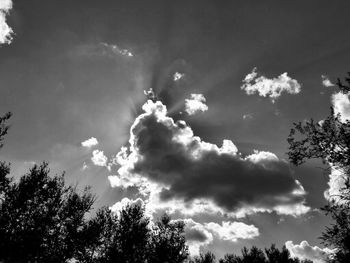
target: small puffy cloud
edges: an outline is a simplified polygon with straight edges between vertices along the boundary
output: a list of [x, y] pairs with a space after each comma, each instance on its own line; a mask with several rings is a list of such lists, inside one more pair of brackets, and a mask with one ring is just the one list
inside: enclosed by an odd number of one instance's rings
[[201, 140], [184, 121], [176, 121], [167, 115], [167, 108], [160, 101], [154, 102], [150, 100], [142, 106], [144, 112], [136, 118], [130, 130], [129, 146], [122, 148], [115, 158], [114, 163], [119, 165], [118, 173], [108, 179], [114, 186], [127, 187], [133, 186], [139, 188], [141, 193], [147, 200], [147, 205], [151, 210], [162, 209], [173, 212], [175, 209], [186, 215], [202, 213], [221, 214], [227, 213], [231, 215], [241, 216], [258, 212], [274, 212], [296, 216], [307, 212], [310, 208], [304, 205], [306, 193], [299, 182], [293, 178], [288, 163], [278, 158], [275, 154], [265, 151], [257, 151], [246, 157], [242, 157], [234, 143], [229, 140], [224, 140], [221, 147]]
[[99, 166], [107, 166], [107, 157], [105, 156], [103, 151], [98, 150], [94, 150], [92, 153], [92, 155], [91, 160], [94, 165]]
[[331, 100], [334, 109], [334, 113], [336, 114], [340, 114], [341, 115], [340, 120], [344, 122], [347, 120], [350, 120], [350, 104], [349, 95], [341, 92], [339, 92], [332, 95]]
[[240, 222], [227, 222], [223, 221], [221, 225], [216, 223], [211, 222], [206, 224], [205, 225], [205, 226], [221, 239], [224, 240], [235, 242], [239, 239], [252, 239], [258, 236], [259, 236], [259, 230], [253, 225], [248, 225], [244, 223]]
[[205, 104], [206, 100], [203, 94], [191, 94], [190, 97], [190, 99], [186, 99], [185, 102], [185, 111], [186, 111], [188, 115], [192, 115], [200, 111], [203, 112], [208, 110], [208, 106]]
[[332, 83], [329, 78], [325, 75], [321, 75], [322, 83], [323, 86], [326, 87], [332, 87], [336, 85]]
[[292, 257], [296, 257], [304, 260], [306, 259], [311, 260], [315, 263], [325, 263], [329, 257], [331, 255], [336, 251], [328, 248], [324, 248], [322, 249], [317, 246], [311, 246], [307, 241], [303, 241], [299, 244], [295, 244], [294, 245], [292, 241], [287, 241], [285, 244], [287, 249], [288, 249], [291, 254]]
[[291, 94], [298, 94], [301, 90], [301, 86], [298, 81], [289, 77], [287, 72], [284, 73], [275, 78], [268, 78], [262, 75], [258, 77], [257, 68], [254, 68], [251, 73], [248, 74], [243, 81], [243, 86], [242, 84], [241, 89], [245, 91], [247, 95], [257, 94], [264, 97], [270, 97], [273, 102], [280, 97], [283, 92]]
[[94, 137], [92, 137], [82, 142], [81, 143], [82, 146], [85, 147], [90, 148], [94, 146], [98, 145], [98, 142], [96, 138]]
[[6, 16], [12, 8], [13, 4], [12, 5], [12, 0], [1, 0], [0, 3], [0, 44], [9, 44], [11, 43], [13, 38], [12, 35], [13, 35], [13, 31], [11, 27], [6, 23]]
[[175, 72], [173, 76], [173, 80], [176, 81], [178, 81], [184, 77], [186, 75], [184, 73], [176, 72]]

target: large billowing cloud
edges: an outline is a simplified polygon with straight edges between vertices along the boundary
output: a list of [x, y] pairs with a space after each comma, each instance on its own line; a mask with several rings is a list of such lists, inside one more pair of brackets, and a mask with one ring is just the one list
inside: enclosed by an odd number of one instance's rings
[[13, 38], [12, 39], [13, 32], [12, 28], [6, 23], [6, 16], [12, 8], [12, 1], [10, 0], [1, 0], [0, 3], [0, 44], [9, 44], [11, 43]]
[[244, 84], [240, 88], [245, 91], [248, 95], [257, 94], [264, 97], [270, 97], [273, 102], [280, 97], [282, 93], [297, 94], [301, 91], [301, 87], [300, 83], [296, 80], [289, 77], [287, 72], [284, 73], [275, 78], [268, 78], [262, 75], [258, 77], [257, 68], [254, 68], [252, 72], [247, 75], [243, 81]]
[[285, 244], [287, 248], [291, 254], [292, 257], [297, 257], [304, 260], [305, 259], [311, 260], [315, 263], [325, 263], [331, 254], [335, 252], [335, 250], [332, 250], [328, 248], [324, 248], [322, 249], [317, 246], [311, 246], [307, 241], [303, 241], [299, 244], [295, 244], [294, 245], [292, 241], [287, 241]]
[[116, 186], [123, 187], [136, 186], [148, 199], [148, 205], [154, 209], [164, 208], [180, 210], [183, 214], [206, 213], [229, 213], [237, 216], [257, 212], [276, 212], [282, 214], [300, 215], [305, 213], [310, 209], [304, 205], [305, 191], [299, 182], [292, 178], [289, 166], [285, 161], [281, 160], [273, 153], [257, 151], [243, 158], [231, 140], [224, 140], [222, 147], [205, 142], [193, 134], [192, 129], [183, 121], [174, 122], [172, 118], [168, 116], [166, 106], [159, 101], [153, 102], [149, 101], [142, 106], [144, 113], [138, 116], [131, 128], [130, 134], [129, 147], [124, 147], [118, 154], [115, 161], [120, 167], [117, 174], [109, 178]]

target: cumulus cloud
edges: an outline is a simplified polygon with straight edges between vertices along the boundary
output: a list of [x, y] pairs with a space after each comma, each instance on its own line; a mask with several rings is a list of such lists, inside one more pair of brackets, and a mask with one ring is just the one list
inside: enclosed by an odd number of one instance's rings
[[233, 222], [225, 221], [220, 224], [214, 222], [204, 223], [199, 223], [191, 219], [186, 219], [182, 220], [185, 224], [185, 234], [187, 242], [191, 256], [195, 256], [200, 254], [200, 250], [201, 248], [210, 244], [213, 242], [215, 236], [220, 239], [233, 242], [237, 242], [238, 239], [251, 239], [259, 236], [259, 230], [253, 225], [248, 225], [244, 223], [240, 222]]
[[223, 221], [221, 225], [216, 223], [211, 222], [206, 224], [206, 227], [219, 237], [220, 239], [225, 240], [236, 242], [239, 239], [251, 239], [256, 237], [259, 236], [259, 230], [253, 225], [248, 225], [244, 223], [240, 222], [227, 222]]
[[208, 106], [204, 103], [206, 103], [206, 98], [201, 94], [191, 94], [190, 97], [190, 99], [186, 99], [185, 102], [185, 111], [186, 111], [188, 115], [192, 115], [200, 111], [203, 112], [208, 110]]
[[241, 216], [258, 212], [270, 212], [274, 211], [281, 214], [291, 214], [293, 210], [296, 215], [307, 212], [309, 208], [304, 205], [305, 197], [305, 192], [300, 183], [293, 178], [288, 164], [272, 153], [256, 151], [248, 156], [242, 157], [237, 148], [231, 140], [224, 140], [222, 147], [201, 140], [184, 121], [175, 122], [171, 117], [167, 116], [167, 108], [160, 101], [154, 102], [150, 100], [142, 106], [144, 113], [138, 116], [131, 128], [130, 133], [129, 147], [123, 147], [116, 157], [114, 163], [120, 166], [117, 175], [109, 178], [113, 185], [123, 187], [136, 186], [144, 196], [149, 196], [148, 205], [155, 209], [159, 208], [178, 209], [184, 214], [199, 213], [234, 213]]
[[82, 146], [85, 147], [90, 148], [94, 146], [98, 145], [98, 142], [96, 138], [94, 137], [92, 137], [82, 142], [81, 143]]
[[327, 259], [331, 254], [335, 252], [335, 250], [332, 250], [328, 248], [324, 248], [322, 249], [317, 246], [311, 246], [307, 241], [303, 241], [299, 244], [295, 244], [294, 245], [292, 241], [287, 241], [285, 244], [287, 249], [288, 249], [291, 254], [292, 257], [297, 257], [304, 260], [305, 259], [311, 260], [315, 263], [325, 263]]
[[196, 222], [192, 219], [183, 219], [185, 220], [181, 220], [185, 223], [185, 235], [187, 244], [189, 247], [189, 251], [191, 256], [195, 256], [200, 254], [200, 248], [204, 246], [209, 245], [213, 240], [213, 235], [203, 224]]
[[331, 100], [334, 109], [334, 113], [336, 114], [340, 114], [341, 115], [340, 119], [344, 122], [347, 120], [350, 120], [350, 105], [349, 94], [345, 94], [341, 92], [339, 92], [332, 95]]
[[92, 155], [91, 160], [94, 165], [99, 166], [107, 166], [107, 157], [105, 156], [103, 151], [98, 150], [94, 150], [92, 153]]
[[11, 27], [6, 23], [6, 16], [12, 8], [13, 4], [12, 5], [12, 0], [1, 0], [0, 3], [0, 44], [9, 44], [11, 43], [13, 39], [12, 34], [13, 36], [13, 31]]
[[334, 84], [333, 84], [327, 76], [323, 75], [321, 75], [322, 83], [323, 86], [326, 87], [332, 87], [336, 85]]
[[258, 76], [257, 68], [254, 68], [251, 73], [248, 74], [243, 81], [243, 86], [242, 84], [241, 89], [245, 91], [247, 95], [257, 94], [264, 97], [270, 97], [273, 102], [280, 97], [283, 92], [291, 94], [298, 94], [301, 90], [301, 86], [298, 81], [289, 77], [287, 72], [284, 73], [275, 78], [268, 78], [262, 75]]

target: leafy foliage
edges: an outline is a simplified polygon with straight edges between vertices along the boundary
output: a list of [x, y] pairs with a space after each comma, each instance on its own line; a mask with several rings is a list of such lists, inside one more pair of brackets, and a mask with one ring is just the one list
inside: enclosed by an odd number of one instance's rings
[[151, 238], [151, 250], [152, 252], [150, 262], [155, 263], [161, 263], [165, 262], [172, 263], [177, 263], [184, 262], [188, 257], [188, 251], [184, 234], [184, 230], [185, 224], [181, 221], [174, 221], [172, 222], [169, 216], [165, 214], [155, 224], [153, 230], [153, 234]]
[[5, 135], [7, 134], [9, 127], [6, 122], [9, 120], [12, 115], [12, 113], [10, 112], [8, 112], [2, 116], [0, 116], [0, 148], [4, 147], [3, 146], [3, 140]]
[[[340, 115], [335, 115], [332, 108], [331, 113], [325, 120], [320, 123], [315, 123], [312, 119], [304, 123], [294, 123], [294, 127], [291, 131], [288, 138], [289, 148], [288, 154], [291, 162], [296, 165], [300, 165], [307, 160], [313, 158], [319, 158], [326, 164], [341, 172], [345, 182], [344, 186], [340, 190], [340, 194], [329, 201], [329, 204], [322, 208], [326, 214], [331, 216], [334, 222], [331, 226], [327, 227], [321, 238], [325, 245], [338, 249], [332, 261], [339, 262], [350, 262], [350, 179], [349, 175], [350, 171], [350, 120], [342, 121]], [[350, 90], [350, 79], [348, 76], [345, 80], [347, 84], [344, 84], [338, 79], [337, 85], [342, 92], [347, 94]]]
[[214, 254], [210, 252], [206, 252], [205, 254], [200, 254], [199, 257], [195, 257], [193, 261], [189, 262], [192, 263], [213, 263], [217, 262], [215, 260], [215, 256]]
[[18, 183], [13, 183], [9, 185], [7, 190], [3, 192], [4, 200], [1, 204], [0, 211], [0, 259], [5, 261], [34, 262], [64, 262], [73, 256], [76, 244], [81, 237], [81, 229], [85, 222], [84, 216], [90, 209], [93, 203], [94, 199], [88, 189], [85, 189], [82, 194], [78, 193], [75, 188], [65, 186], [63, 176], [49, 177], [49, 170], [46, 162], [39, 166], [35, 165], [30, 172], [22, 177]]

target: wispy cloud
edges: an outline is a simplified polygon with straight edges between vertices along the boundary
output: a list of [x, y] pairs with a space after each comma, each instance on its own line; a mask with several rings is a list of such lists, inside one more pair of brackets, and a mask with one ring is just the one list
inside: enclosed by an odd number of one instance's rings
[[332, 83], [329, 78], [325, 75], [321, 75], [322, 83], [323, 86], [326, 87], [332, 87], [336, 85]]
[[119, 58], [121, 57], [130, 58], [134, 57], [134, 54], [128, 49], [121, 48], [121, 47], [115, 44], [110, 44], [103, 42], [99, 42], [101, 43], [90, 43], [82, 44], [77, 46], [72, 50], [70, 51], [70, 55], [73, 55], [81, 57], [103, 57], [111, 59]]
[[242, 84], [241, 89], [245, 91], [247, 95], [257, 94], [260, 96], [267, 97], [271, 98], [272, 102], [273, 102], [280, 97], [282, 93], [297, 94], [301, 91], [301, 84], [296, 80], [289, 77], [287, 72], [284, 73], [275, 78], [268, 78], [262, 75], [260, 77], [256, 68], [254, 68], [251, 73], [247, 74], [243, 81], [243, 86]]
[[203, 112], [208, 110], [208, 106], [204, 103], [206, 103], [206, 98], [201, 94], [191, 94], [190, 97], [190, 99], [186, 99], [185, 102], [185, 110], [188, 115], [193, 115], [198, 112]]
[[100, 43], [100, 44], [108, 50], [117, 55], [119, 54], [125, 56], [129, 57], [133, 57], [134, 55], [130, 50], [121, 48], [118, 45], [114, 44], [109, 44], [104, 42]]
[[12, 0], [1, 0], [0, 3], [0, 44], [9, 44], [12, 42], [13, 38], [13, 31], [11, 27], [10, 28], [6, 21], [6, 17], [9, 12], [12, 8], [13, 4], [12, 5]]

